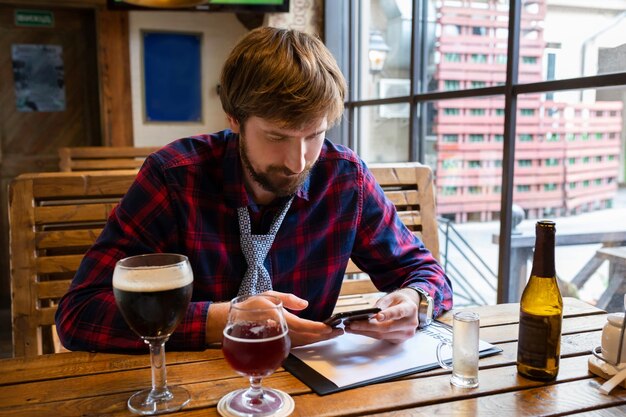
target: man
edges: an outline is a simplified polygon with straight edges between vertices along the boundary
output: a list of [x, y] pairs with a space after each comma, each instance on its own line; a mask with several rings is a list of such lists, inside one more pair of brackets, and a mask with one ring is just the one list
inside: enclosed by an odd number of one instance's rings
[[325, 140], [325, 131], [341, 117], [347, 87], [336, 62], [320, 40], [300, 32], [265, 27], [250, 32], [232, 51], [221, 73], [220, 97], [231, 128], [218, 133], [177, 140], [148, 157], [131, 188], [111, 215], [100, 237], [84, 258], [68, 292], [60, 302], [55, 322], [63, 345], [72, 350], [136, 350], [146, 348], [125, 323], [115, 305], [111, 278], [115, 263], [123, 257], [154, 252], [173, 252], [188, 255], [194, 274], [193, 297], [185, 318], [168, 342], [168, 349], [198, 349], [221, 340], [230, 300], [238, 294], [269, 291], [283, 300], [293, 345], [301, 345], [331, 338], [343, 333], [320, 322], [332, 313], [349, 258], [368, 273], [380, 290], [390, 292], [376, 303], [383, 310], [370, 322], [354, 322], [346, 330], [397, 343], [412, 337], [418, 324], [418, 305], [431, 297], [435, 316], [452, 307], [450, 282], [435, 259], [401, 222], [392, 203], [387, 200], [369, 170], [353, 151]]

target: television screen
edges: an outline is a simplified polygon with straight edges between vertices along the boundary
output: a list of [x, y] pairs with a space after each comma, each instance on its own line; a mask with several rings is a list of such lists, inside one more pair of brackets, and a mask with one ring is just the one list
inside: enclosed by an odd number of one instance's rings
[[206, 0], [201, 4], [196, 6], [183, 8], [171, 7], [161, 7], [157, 8], [145, 7], [128, 3], [122, 0], [107, 0], [107, 5], [108, 9], [113, 10], [186, 10], [202, 11], [221, 12], [246, 13], [286, 12], [289, 12], [289, 0]]

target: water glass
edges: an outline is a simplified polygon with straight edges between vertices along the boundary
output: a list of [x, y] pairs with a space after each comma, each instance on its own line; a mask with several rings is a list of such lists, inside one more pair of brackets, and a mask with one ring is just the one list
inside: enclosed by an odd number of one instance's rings
[[[463, 388], [473, 388], [478, 386], [479, 337], [479, 314], [467, 311], [461, 311], [453, 314], [453, 334], [452, 343], [448, 342], [442, 342], [438, 345], [436, 353], [439, 364], [445, 369], [452, 370], [451, 384]], [[452, 365], [451, 367], [442, 360], [441, 356], [441, 351], [445, 346], [452, 347]]]

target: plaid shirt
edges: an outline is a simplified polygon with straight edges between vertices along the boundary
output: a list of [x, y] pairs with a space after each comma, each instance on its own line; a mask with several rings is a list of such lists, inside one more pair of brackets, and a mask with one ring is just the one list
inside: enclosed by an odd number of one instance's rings
[[[145, 350], [146, 346], [127, 326], [116, 306], [112, 289], [112, 274], [116, 261], [127, 256], [157, 252], [181, 253], [188, 256], [194, 273], [193, 297], [185, 317], [168, 342], [168, 349], [202, 349], [205, 345], [205, 330], [208, 306], [214, 301], [227, 301], [236, 296], [247, 266], [240, 244], [237, 207], [249, 206], [254, 233], [265, 233], [284, 200], [260, 208], [252, 202], [245, 189], [238, 149], [238, 136], [227, 130], [211, 135], [205, 135], [177, 140], [148, 157], [128, 192], [111, 214], [101, 235], [85, 256], [67, 294], [60, 301], [56, 317], [57, 329], [64, 345], [71, 350]], [[434, 298], [434, 314], [438, 315], [452, 306], [451, 286], [441, 267], [419, 240], [405, 226], [369, 170], [354, 152], [326, 140], [310, 176], [298, 192], [278, 232], [265, 262], [275, 290], [294, 294], [309, 301], [309, 307], [297, 314], [305, 319], [322, 320], [329, 317], [335, 305], [349, 257], [370, 276], [379, 290], [390, 291], [405, 286], [420, 286]]]

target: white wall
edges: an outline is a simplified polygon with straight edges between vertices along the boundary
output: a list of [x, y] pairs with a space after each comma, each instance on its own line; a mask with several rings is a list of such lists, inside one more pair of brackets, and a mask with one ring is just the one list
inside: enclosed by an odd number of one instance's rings
[[[562, 79], [596, 75], [598, 71], [598, 49], [602, 47], [607, 48], [612, 48], [625, 44], [626, 18], [620, 15], [626, 8], [626, 0], [610, 1], [600, 7], [595, 7], [596, 3], [592, 0], [581, 1], [577, 0], [549, 0], [545, 22], [544, 41], [548, 43], [561, 43], [561, 49], [549, 51], [556, 53], [556, 79]], [[581, 100], [580, 90], [555, 93], [556, 101], [577, 102]], [[585, 90], [583, 97], [584, 101], [591, 102], [595, 101], [595, 90]], [[581, 65], [583, 44], [585, 44], [584, 69]]]
[[[230, 51], [241, 37], [248, 32], [232, 13], [182, 12], [142, 12], [129, 12], [130, 62], [134, 144], [136, 146], [161, 146], [179, 138], [201, 133], [209, 133], [227, 128], [225, 117], [216, 90], [222, 65]], [[146, 122], [143, 90], [141, 30], [177, 31], [181, 32], [202, 33], [202, 122], [168, 123]]]

